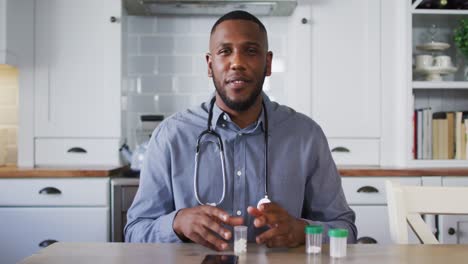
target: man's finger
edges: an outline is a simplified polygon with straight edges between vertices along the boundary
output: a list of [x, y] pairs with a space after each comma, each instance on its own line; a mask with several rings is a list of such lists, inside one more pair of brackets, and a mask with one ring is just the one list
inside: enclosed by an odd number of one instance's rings
[[206, 216], [206, 218], [202, 220], [202, 222], [201, 224], [206, 228], [217, 234], [221, 237], [227, 240], [231, 238], [232, 234], [231, 233], [228, 229], [222, 227], [222, 225], [217, 221], [211, 217], [210, 216]]
[[198, 236], [199, 236], [208, 243], [212, 245], [216, 250], [221, 251], [227, 249], [228, 245], [227, 242], [224, 241], [215, 236], [215, 234], [205, 227], [201, 226], [199, 226], [194, 229], [194, 230]]
[[227, 221], [225, 221], [223, 222], [231, 226], [235, 226], [242, 225], [244, 220], [243, 217], [235, 217], [229, 216], [231, 217], [228, 217]]
[[266, 217], [262, 215], [262, 216], [255, 218], [254, 222], [253, 222], [255, 227], [259, 228], [265, 226], [267, 223], [267, 219]]
[[219, 208], [212, 206], [201, 206], [202, 210], [209, 215], [217, 218], [224, 222], [228, 221], [229, 217], [229, 214], [223, 210]]
[[259, 209], [255, 207], [250, 206], [247, 208], [247, 212], [251, 215], [255, 217], [258, 217], [263, 215], [263, 214]]
[[283, 236], [288, 234], [288, 228], [286, 225], [282, 224], [281, 224], [276, 227], [272, 228], [271, 228], [258, 236], [257, 235], [256, 241], [258, 244], [262, 244], [267, 242], [267, 241], [276, 237], [277, 236]]
[[267, 247], [273, 248], [276, 247], [287, 247], [289, 243], [287, 236], [277, 236], [271, 239], [266, 242]]
[[274, 202], [269, 202], [271, 203], [267, 203], [260, 205], [260, 212], [265, 213], [279, 213], [285, 210], [278, 204]]

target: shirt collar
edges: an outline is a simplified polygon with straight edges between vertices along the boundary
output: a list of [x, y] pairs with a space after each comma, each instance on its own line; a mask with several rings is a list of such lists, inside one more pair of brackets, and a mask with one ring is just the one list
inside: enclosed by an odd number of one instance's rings
[[[217, 126], [223, 122], [232, 122], [232, 121], [229, 115], [219, 108], [215, 103], [213, 107], [213, 114], [210, 126], [214, 129], [212, 130], [216, 130]], [[254, 130], [256, 130], [259, 125], [261, 125], [262, 130], [265, 131], [264, 112], [262, 112], [266, 110], [269, 118], [270, 120], [270, 110], [269, 112], [271, 102], [268, 96], [263, 92], [262, 91], [261, 95], [265, 104], [265, 110], [262, 106], [262, 110], [260, 115], [256, 123], [257, 123]], [[209, 112], [211, 100], [214, 97], [210, 97], [210, 98], [206, 103]]]

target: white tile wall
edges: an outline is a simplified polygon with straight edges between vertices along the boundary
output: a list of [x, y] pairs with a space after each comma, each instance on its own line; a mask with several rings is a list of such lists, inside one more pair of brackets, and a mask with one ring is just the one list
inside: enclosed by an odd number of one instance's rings
[[[161, 114], [168, 116], [174, 113], [199, 104], [207, 100], [214, 89], [211, 79], [207, 77], [207, 70], [205, 54], [208, 50], [209, 36], [211, 28], [217, 18], [211, 17], [143, 17], [129, 16], [127, 22], [127, 54], [128, 91], [127, 95], [128, 110], [127, 114], [128, 122], [127, 140], [131, 146], [142, 141], [147, 138], [138, 138], [139, 118], [140, 114]], [[285, 89], [286, 63], [288, 19], [281, 17], [269, 17], [261, 18], [267, 29], [269, 36], [269, 48], [274, 52], [274, 73], [270, 80], [265, 80], [264, 89], [274, 101], [283, 97]]]
[[17, 164], [17, 140], [18, 118], [18, 73], [15, 68], [5, 65], [0, 65], [0, 128], [7, 128], [7, 140], [6, 138], [7, 146], [7, 155], [6, 164]]

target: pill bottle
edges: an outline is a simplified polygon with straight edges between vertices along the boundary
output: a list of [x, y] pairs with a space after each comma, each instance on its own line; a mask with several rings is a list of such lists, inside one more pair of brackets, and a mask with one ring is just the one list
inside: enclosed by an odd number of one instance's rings
[[328, 233], [330, 240], [330, 257], [337, 258], [345, 257], [347, 253], [346, 251], [347, 247], [347, 243], [348, 231], [347, 229], [329, 229]]
[[319, 225], [309, 225], [305, 227], [305, 239], [306, 243], [305, 248], [305, 252], [308, 254], [317, 254], [321, 253], [322, 239], [323, 227]]

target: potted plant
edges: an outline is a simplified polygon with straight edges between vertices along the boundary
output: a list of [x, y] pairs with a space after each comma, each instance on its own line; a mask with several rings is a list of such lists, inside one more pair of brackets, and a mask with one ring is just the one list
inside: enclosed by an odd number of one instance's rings
[[461, 19], [459, 22], [458, 26], [454, 29], [454, 42], [459, 51], [463, 58], [465, 63], [462, 66], [464, 67], [463, 71], [465, 80], [468, 80], [468, 19]]

